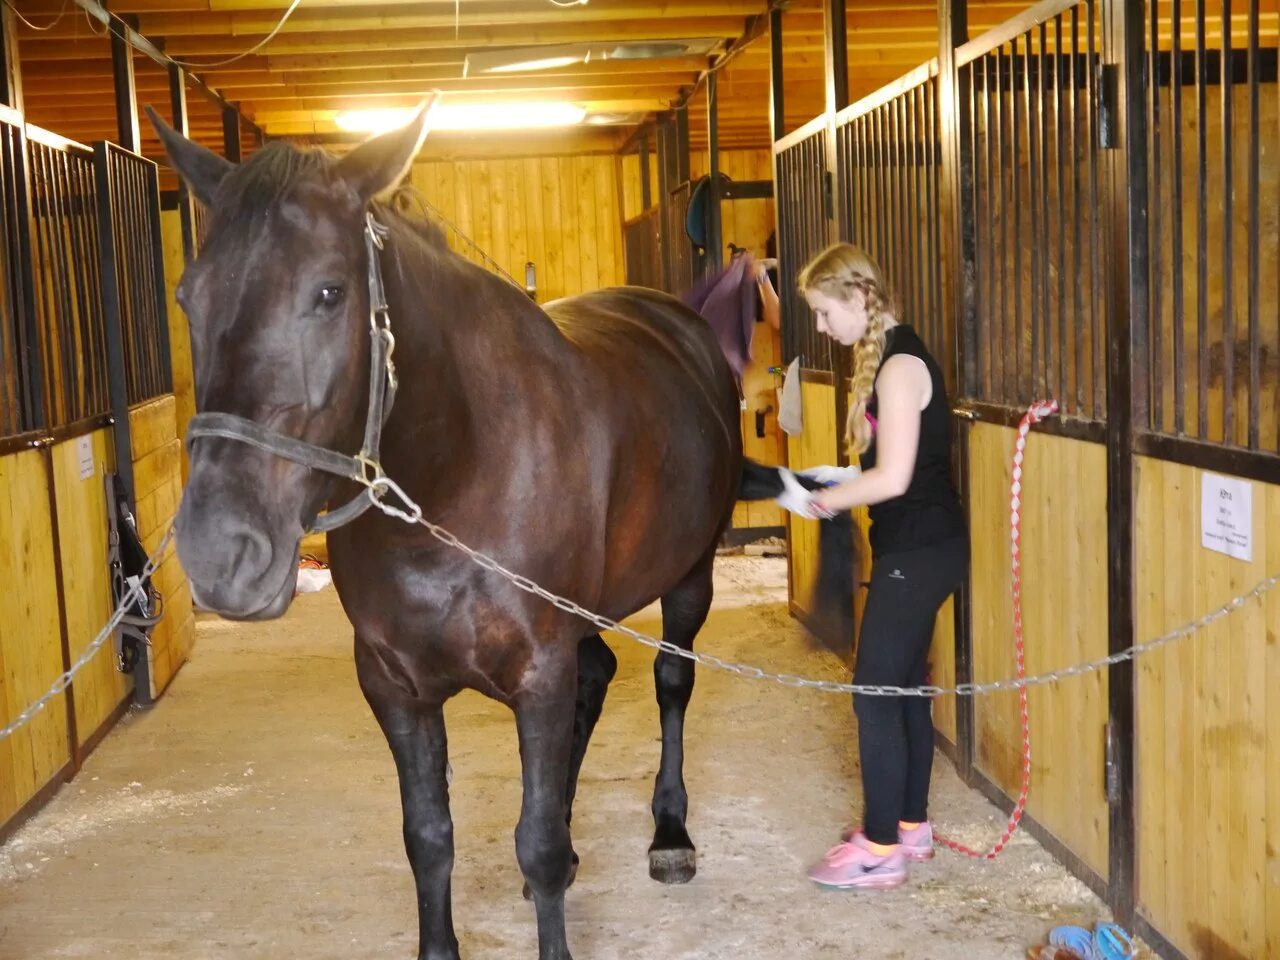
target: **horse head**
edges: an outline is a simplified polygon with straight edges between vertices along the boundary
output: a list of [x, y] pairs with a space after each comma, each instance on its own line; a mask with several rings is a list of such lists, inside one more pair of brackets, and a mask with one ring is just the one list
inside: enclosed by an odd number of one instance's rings
[[[208, 231], [197, 258], [186, 267], [176, 296], [190, 322], [197, 411], [277, 436], [334, 452], [358, 450], [369, 398], [371, 245], [366, 243], [366, 221], [371, 201], [396, 185], [408, 169], [425, 136], [428, 102], [407, 126], [365, 142], [341, 159], [279, 143], [269, 144], [243, 164], [234, 165], [173, 130], [147, 108], [173, 166], [208, 213]], [[190, 474], [176, 522], [178, 552], [198, 605], [235, 619], [263, 619], [281, 615], [288, 608], [295, 587], [299, 542], [342, 480], [243, 439], [189, 431]]]

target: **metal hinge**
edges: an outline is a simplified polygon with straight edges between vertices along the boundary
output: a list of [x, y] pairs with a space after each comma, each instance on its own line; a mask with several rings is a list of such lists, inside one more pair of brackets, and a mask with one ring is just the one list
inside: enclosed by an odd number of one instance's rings
[[1117, 804], [1120, 799], [1120, 773], [1116, 755], [1116, 745], [1114, 725], [1110, 721], [1104, 727], [1104, 778], [1107, 801], [1109, 805]]

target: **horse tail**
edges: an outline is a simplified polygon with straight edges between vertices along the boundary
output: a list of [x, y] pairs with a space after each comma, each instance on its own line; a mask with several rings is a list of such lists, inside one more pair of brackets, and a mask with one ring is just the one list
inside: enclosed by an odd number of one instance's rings
[[[803, 622], [810, 634], [825, 648], [845, 658], [852, 652], [854, 623], [853, 612], [855, 565], [852, 513], [844, 510], [830, 520], [819, 520], [819, 564], [812, 599], [812, 610]], [[756, 501], [777, 498], [784, 490], [779, 468], [766, 466], [744, 457], [743, 472], [738, 493], [739, 501]], [[819, 489], [822, 485], [807, 476], [796, 474], [796, 478], [807, 490]]]

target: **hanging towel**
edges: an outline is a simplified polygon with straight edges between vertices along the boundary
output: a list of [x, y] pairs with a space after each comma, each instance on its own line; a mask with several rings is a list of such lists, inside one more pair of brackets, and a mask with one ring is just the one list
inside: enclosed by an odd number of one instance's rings
[[752, 267], [754, 260], [749, 254], [735, 257], [719, 272], [701, 280], [683, 297], [684, 302], [700, 314], [712, 328], [740, 385], [744, 369], [752, 359], [752, 340], [758, 313], [758, 294]]
[[788, 435], [797, 436], [802, 433], [802, 407], [800, 365], [800, 358], [796, 357], [787, 368], [781, 393], [778, 422], [781, 427]]

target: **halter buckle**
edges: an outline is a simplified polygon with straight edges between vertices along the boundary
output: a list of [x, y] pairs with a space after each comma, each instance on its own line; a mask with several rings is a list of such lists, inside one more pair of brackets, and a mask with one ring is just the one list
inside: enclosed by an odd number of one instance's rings
[[359, 465], [360, 474], [352, 478], [357, 482], [375, 491], [379, 481], [385, 479], [385, 475], [379, 462], [368, 457], [362, 450], [351, 458]]

